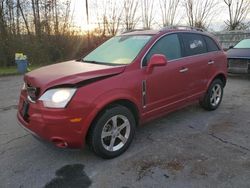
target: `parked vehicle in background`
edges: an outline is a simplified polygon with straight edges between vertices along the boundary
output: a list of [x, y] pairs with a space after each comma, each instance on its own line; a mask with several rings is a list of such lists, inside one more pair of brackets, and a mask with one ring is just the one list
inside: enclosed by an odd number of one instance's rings
[[228, 60], [228, 72], [231, 73], [250, 73], [250, 39], [246, 39], [242, 40], [234, 46], [230, 48], [227, 52]]
[[180, 28], [163, 29], [159, 31], [149, 30], [128, 32], [112, 38], [94, 50], [80, 61], [73, 61], [61, 63], [41, 68], [26, 74], [24, 78], [24, 86], [21, 92], [17, 117], [22, 126], [34, 134], [54, 143], [57, 147], [82, 147], [87, 143], [94, 152], [103, 158], [113, 158], [123, 153], [129, 146], [135, 134], [135, 127], [146, 122], [193, 103], [199, 101], [202, 107], [208, 110], [216, 110], [221, 103], [223, 95], [223, 89], [226, 84], [227, 74], [227, 60], [226, 55], [213, 37], [206, 33], [192, 28], [178, 29]]

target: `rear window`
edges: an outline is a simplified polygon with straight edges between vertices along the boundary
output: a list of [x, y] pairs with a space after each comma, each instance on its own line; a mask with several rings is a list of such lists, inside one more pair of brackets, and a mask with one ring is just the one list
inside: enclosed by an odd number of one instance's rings
[[205, 42], [201, 35], [196, 34], [184, 33], [183, 32], [182, 37], [183, 37], [185, 56], [189, 56], [201, 54], [206, 53], [207, 51]]
[[220, 50], [218, 46], [215, 42], [214, 40], [209, 37], [205, 36], [202, 37], [205, 39], [207, 46], [207, 48], [208, 52], [217, 51], [219, 51]]

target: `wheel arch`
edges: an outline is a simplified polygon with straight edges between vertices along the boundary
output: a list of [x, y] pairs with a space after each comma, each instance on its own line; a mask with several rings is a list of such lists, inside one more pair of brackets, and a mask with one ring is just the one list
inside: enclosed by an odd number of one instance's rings
[[136, 104], [130, 100], [128, 99], [118, 99], [113, 101], [112, 101], [103, 106], [99, 111], [94, 119], [95, 119], [104, 111], [115, 106], [120, 105], [125, 107], [129, 109], [134, 116], [135, 117], [136, 125], [140, 124], [139, 123], [140, 117], [139, 110]]
[[220, 73], [216, 74], [213, 78], [214, 79], [211, 79], [207, 86], [208, 89], [209, 87], [214, 80], [216, 79], [220, 79], [222, 81], [223, 85], [223, 87], [225, 87], [227, 82], [227, 78], [225, 74], [224, 73]]
[[110, 108], [111, 108], [118, 105], [123, 106], [129, 109], [135, 118], [136, 124], [137, 127], [140, 123], [140, 112], [138, 107], [133, 101], [126, 98], [122, 98], [124, 99], [118, 99], [111, 101], [108, 102], [101, 106], [103, 107], [99, 108], [97, 109], [99, 109], [95, 114], [95, 115], [92, 120], [90, 124], [89, 125], [88, 129], [86, 133], [85, 139], [88, 143], [89, 134], [91, 129], [97, 120], [104, 112]]

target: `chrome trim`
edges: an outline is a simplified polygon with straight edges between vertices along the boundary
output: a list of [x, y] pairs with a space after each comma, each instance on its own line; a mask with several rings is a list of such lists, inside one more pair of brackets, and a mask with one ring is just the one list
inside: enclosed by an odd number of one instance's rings
[[24, 81], [22, 88], [22, 90], [27, 90], [27, 85]]
[[143, 108], [146, 108], [146, 94], [147, 96], [146, 89], [147, 86], [146, 85], [146, 80], [143, 80], [142, 83], [142, 104]]
[[28, 101], [32, 103], [36, 103], [34, 100], [33, 101], [29, 95], [27, 95], [27, 97]]
[[[178, 31], [174, 31], [176, 32], [169, 32], [162, 35], [155, 41], [154, 42], [148, 49], [143, 56], [141, 60], [140, 65], [141, 69], [147, 66], [142, 66], [143, 62], [143, 61], [145, 57], [151, 49], [155, 44], [157, 42], [162, 38], [167, 35], [179, 33], [189, 33], [193, 34], [192, 32]], [[170, 62], [168, 63], [172, 62], [186, 58], [191, 57], [201, 56], [201, 55], [213, 53], [223, 52], [223, 51], [220, 47], [219, 49], [221, 50], [215, 51], [207, 52], [200, 54], [188, 56], [183, 57], [167, 61]], [[198, 34], [206, 36], [208, 36], [202, 33], [194, 33], [194, 34]]]
[[39, 91], [38, 88], [37, 88], [26, 83], [26, 89], [27, 97], [28, 101], [32, 103], [36, 103], [36, 101], [32, 99], [31, 95], [29, 94], [33, 94], [37, 99], [37, 95]]
[[184, 68], [178, 71], [181, 73], [183, 73], [188, 71], [190, 69], [186, 68]]
[[208, 65], [214, 64], [216, 62], [214, 61], [210, 61], [209, 60]]

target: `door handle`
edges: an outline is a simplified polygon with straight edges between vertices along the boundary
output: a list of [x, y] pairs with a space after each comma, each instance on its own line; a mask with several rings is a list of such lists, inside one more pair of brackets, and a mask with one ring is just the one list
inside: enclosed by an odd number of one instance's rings
[[211, 61], [208, 62], [208, 65], [214, 64], [215, 62], [211, 60]]
[[183, 73], [188, 71], [188, 68], [182, 68], [182, 69], [178, 71], [181, 73]]

